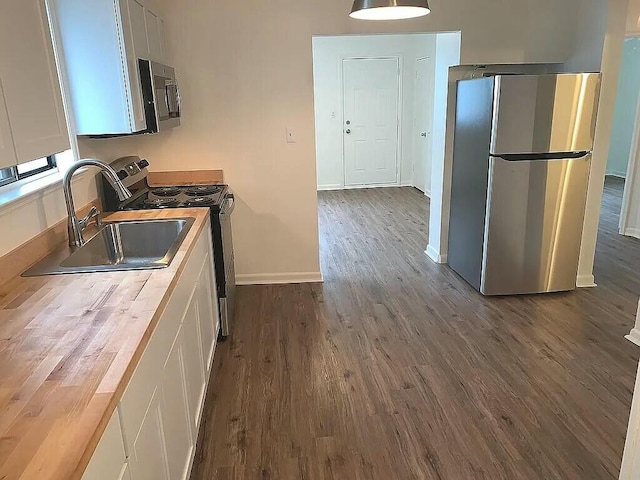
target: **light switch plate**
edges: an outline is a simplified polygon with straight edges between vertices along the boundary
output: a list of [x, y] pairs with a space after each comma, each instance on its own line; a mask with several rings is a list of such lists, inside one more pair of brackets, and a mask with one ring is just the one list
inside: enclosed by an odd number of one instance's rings
[[296, 143], [296, 131], [289, 127], [287, 127], [286, 132], [286, 142], [291, 144], [292, 143]]

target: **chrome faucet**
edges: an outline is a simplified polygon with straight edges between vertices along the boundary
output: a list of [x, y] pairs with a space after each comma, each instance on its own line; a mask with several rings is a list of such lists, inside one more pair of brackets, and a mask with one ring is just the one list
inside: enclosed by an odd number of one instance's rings
[[96, 159], [84, 159], [75, 163], [69, 168], [65, 174], [63, 182], [63, 187], [68, 215], [68, 227], [69, 245], [72, 247], [81, 247], [85, 242], [83, 236], [83, 232], [87, 227], [92, 218], [96, 218], [97, 225], [101, 227], [100, 213], [96, 206], [92, 207], [88, 215], [81, 219], [78, 219], [73, 200], [71, 189], [71, 180], [75, 172], [80, 168], [87, 166], [94, 166], [102, 169], [106, 178], [114, 189], [121, 201], [131, 198], [132, 194], [124, 185], [118, 177], [115, 171], [107, 164]]

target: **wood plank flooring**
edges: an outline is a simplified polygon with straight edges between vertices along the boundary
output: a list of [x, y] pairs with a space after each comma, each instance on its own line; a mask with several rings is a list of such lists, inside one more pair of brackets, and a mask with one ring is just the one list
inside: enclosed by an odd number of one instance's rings
[[561, 294], [484, 299], [446, 266], [433, 264], [424, 254], [427, 236], [428, 200], [413, 188], [392, 188], [318, 193], [324, 284], [241, 287], [238, 292], [238, 310], [232, 338], [218, 348], [192, 479], [452, 479], [613, 479], [618, 477], [640, 349], [623, 338], [633, 325], [640, 288], [640, 242], [616, 234], [621, 191], [619, 183], [607, 182], [596, 265], [597, 288]]

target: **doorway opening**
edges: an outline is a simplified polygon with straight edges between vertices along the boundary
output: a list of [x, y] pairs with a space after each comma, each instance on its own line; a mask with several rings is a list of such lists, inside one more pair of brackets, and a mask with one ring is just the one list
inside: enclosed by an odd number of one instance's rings
[[[341, 216], [334, 210], [341, 205], [353, 209], [360, 205], [370, 213], [378, 211], [386, 215], [401, 215], [413, 222], [419, 219], [420, 255], [426, 249], [428, 242], [429, 213], [432, 204], [440, 205], [441, 200], [434, 198], [434, 192], [441, 192], [441, 188], [431, 188], [438, 183], [437, 174], [443, 170], [449, 67], [460, 63], [460, 32], [448, 33], [321, 36], [313, 37], [313, 59], [317, 181], [321, 237], [337, 235], [338, 231], [323, 221], [324, 210], [332, 210], [334, 218]], [[331, 239], [321, 238], [321, 249]]]
[[640, 181], [636, 172], [638, 163], [639, 148], [640, 104], [640, 37], [635, 36], [625, 38], [618, 84], [605, 181], [604, 197], [609, 200], [609, 207], [613, 203], [615, 207], [614, 215], [619, 217], [618, 225], [620, 234], [631, 237], [640, 238]]

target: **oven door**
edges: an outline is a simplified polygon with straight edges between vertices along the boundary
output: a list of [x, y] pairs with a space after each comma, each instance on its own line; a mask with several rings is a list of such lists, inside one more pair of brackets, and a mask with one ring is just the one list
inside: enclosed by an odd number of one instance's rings
[[230, 330], [230, 326], [233, 321], [235, 308], [235, 278], [234, 255], [231, 221], [231, 214], [235, 207], [235, 203], [233, 194], [229, 192], [226, 197], [220, 211], [219, 216], [221, 228], [222, 244], [222, 248], [224, 260], [224, 266], [225, 288], [224, 297], [220, 298], [221, 304], [221, 337], [228, 337]]

